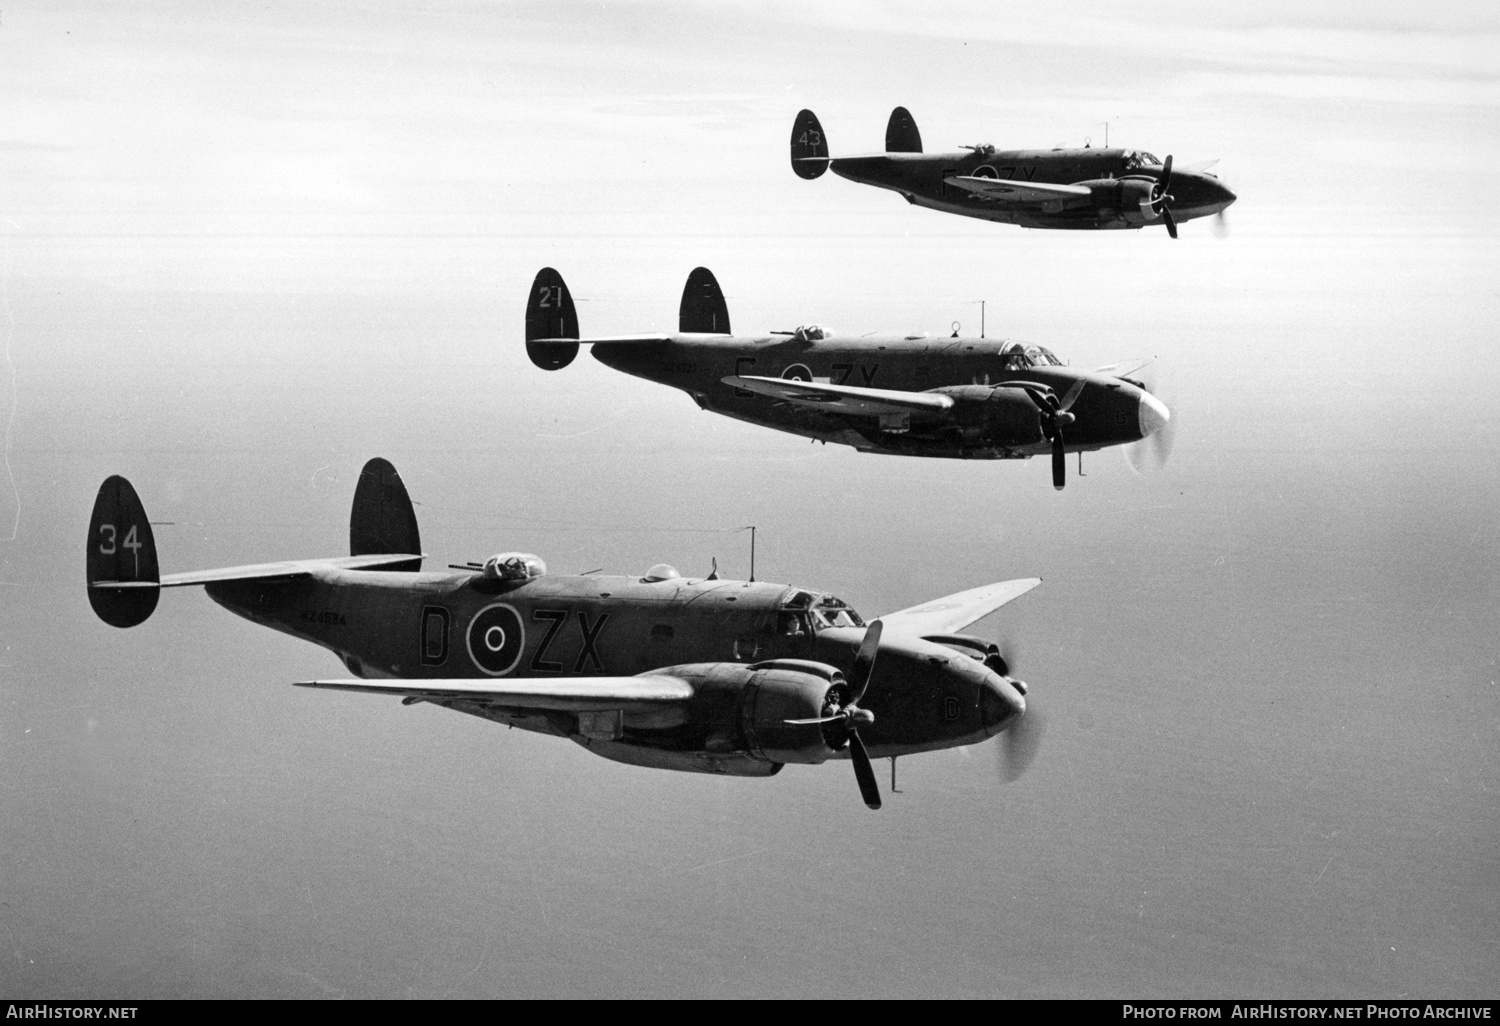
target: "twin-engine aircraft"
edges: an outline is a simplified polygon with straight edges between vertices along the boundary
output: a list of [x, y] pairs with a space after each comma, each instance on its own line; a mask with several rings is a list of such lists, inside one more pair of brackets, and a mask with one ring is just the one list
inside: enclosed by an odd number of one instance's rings
[[134, 489], [124, 477], [110, 476], [99, 489], [89, 526], [86, 562], [88, 600], [102, 621], [124, 629], [149, 618], [163, 588], [202, 584], [211, 598], [239, 616], [327, 648], [359, 679], [313, 679], [297, 685], [397, 696], [407, 705], [424, 702], [524, 729], [569, 739], [606, 758], [645, 767], [757, 777], [773, 776], [786, 764], [851, 759], [863, 798], [872, 810], [882, 804], [870, 760], [974, 744], [1005, 731], [1006, 776], [1018, 775], [1034, 752], [1037, 734], [1023, 731], [1027, 685], [1014, 677], [996, 644], [957, 632], [1035, 587], [1040, 579], [1014, 580], [968, 590], [865, 623], [852, 607], [824, 592], [763, 582], [682, 578], [671, 566], [657, 565], [641, 577], [548, 575], [540, 557], [516, 552], [425, 573], [416, 518], [404, 484], [390, 462], [376, 458], [363, 467], [350, 516], [350, 556], [161, 575], [150, 522]]
[[804, 109], [795, 118], [790, 145], [792, 170], [803, 179], [816, 179], [829, 169], [853, 181], [896, 191], [913, 204], [951, 213], [1034, 228], [1067, 229], [1122, 229], [1161, 224], [1175, 240], [1179, 222], [1223, 212], [1237, 197], [1208, 170], [1216, 160], [1173, 171], [1173, 157], [1161, 161], [1146, 151], [1091, 147], [1042, 150], [999, 150], [988, 144], [965, 146], [956, 152], [924, 154], [918, 129], [906, 108], [896, 107], [889, 118], [884, 153], [831, 158], [823, 129], [812, 111]]
[[529, 296], [525, 326], [528, 355], [542, 369], [557, 370], [574, 361], [580, 344], [591, 344], [594, 358], [618, 370], [684, 390], [705, 410], [817, 440], [882, 454], [971, 459], [1023, 459], [1051, 453], [1054, 488], [1065, 487], [1065, 454], [1137, 442], [1168, 426], [1170, 411], [1138, 380], [1124, 377], [1148, 361], [1087, 370], [1067, 366], [1046, 348], [1025, 342], [968, 337], [842, 335], [818, 324], [748, 336], [732, 335], [725, 298], [713, 274], [702, 266], [691, 272], [682, 295], [678, 333], [580, 338], [575, 304], [560, 274], [549, 266], [537, 274]]

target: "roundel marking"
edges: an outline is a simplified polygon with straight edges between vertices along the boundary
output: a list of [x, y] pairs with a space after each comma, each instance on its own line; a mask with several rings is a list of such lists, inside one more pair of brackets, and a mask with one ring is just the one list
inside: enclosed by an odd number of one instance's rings
[[782, 378], [788, 380], [796, 380], [810, 383], [814, 380], [810, 370], [806, 365], [798, 363], [788, 366], [781, 374]]
[[512, 606], [501, 602], [484, 607], [471, 619], [465, 636], [471, 660], [483, 673], [492, 676], [502, 676], [513, 670], [519, 661], [524, 648], [524, 629], [520, 616]]

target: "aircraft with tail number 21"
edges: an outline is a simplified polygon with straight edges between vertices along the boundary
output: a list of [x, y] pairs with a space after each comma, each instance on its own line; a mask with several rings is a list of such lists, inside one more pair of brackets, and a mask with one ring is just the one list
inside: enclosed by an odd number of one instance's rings
[[910, 203], [940, 211], [1034, 228], [1057, 229], [1135, 229], [1161, 224], [1175, 240], [1179, 222], [1222, 213], [1237, 197], [1208, 169], [1218, 162], [1212, 160], [1174, 171], [1172, 155], [1161, 161], [1146, 151], [1092, 147], [1019, 150], [1000, 150], [989, 144], [967, 146], [950, 153], [924, 153], [918, 128], [906, 108], [896, 107], [888, 120], [885, 152], [830, 158], [827, 138], [815, 114], [805, 108], [795, 118], [790, 145], [792, 170], [803, 179], [816, 179], [829, 170], [849, 180], [895, 191]]
[[606, 366], [686, 391], [702, 409], [809, 438], [879, 454], [970, 459], [1023, 459], [1051, 453], [1054, 488], [1065, 487], [1065, 454], [1135, 443], [1154, 435], [1164, 461], [1172, 414], [1141, 380], [1126, 376], [1151, 361], [1144, 360], [1087, 370], [1068, 366], [1045, 347], [1015, 340], [917, 335], [843, 335], [817, 324], [747, 336], [732, 335], [726, 301], [713, 273], [701, 266], [690, 273], [679, 306], [679, 332], [580, 338], [575, 303], [559, 272], [549, 267], [536, 274], [528, 300], [525, 325], [527, 353], [536, 366], [553, 371], [570, 365], [583, 343]]
[[297, 685], [398, 697], [406, 704], [427, 703], [530, 731], [566, 738], [605, 758], [644, 767], [756, 777], [774, 776], [785, 764], [851, 759], [865, 804], [881, 805], [872, 759], [899, 756], [974, 744], [1001, 734], [1006, 777], [1018, 776], [1036, 749], [1035, 721], [1027, 729], [1027, 686], [1013, 676], [997, 644], [958, 632], [1041, 583], [1033, 578], [982, 586], [887, 615], [868, 624], [842, 600], [821, 591], [764, 582], [683, 578], [671, 566], [657, 565], [641, 576], [550, 575], [537, 555], [514, 552], [426, 573], [413, 506], [393, 465], [377, 457], [362, 469], [350, 516], [350, 555], [162, 575], [150, 522], [131, 483], [116, 475], [101, 484], [89, 524], [85, 567], [89, 602], [102, 621], [120, 628], [134, 627], [151, 617], [163, 588], [197, 585], [234, 614], [330, 649], [354, 677], [306, 680]]

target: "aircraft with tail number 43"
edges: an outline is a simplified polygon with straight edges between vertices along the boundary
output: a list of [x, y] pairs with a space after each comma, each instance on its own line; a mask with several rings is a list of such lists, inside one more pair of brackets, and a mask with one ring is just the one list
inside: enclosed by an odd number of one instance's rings
[[970, 745], [1000, 734], [1006, 777], [1018, 776], [1036, 749], [1035, 720], [1028, 729], [1026, 685], [1014, 677], [997, 644], [959, 632], [1041, 583], [1035, 577], [982, 586], [886, 615], [868, 624], [848, 604], [824, 591], [764, 582], [683, 578], [669, 565], [657, 565], [641, 576], [549, 575], [541, 558], [521, 551], [425, 573], [417, 523], [406, 488], [391, 463], [379, 458], [367, 462], [356, 486], [350, 523], [350, 555], [162, 575], [150, 521], [132, 484], [118, 475], [103, 481], [90, 518], [86, 554], [87, 597], [100, 620], [119, 628], [135, 627], [151, 617], [163, 588], [202, 586], [212, 599], [239, 616], [333, 651], [353, 677], [303, 680], [297, 686], [392, 696], [408, 705], [424, 703], [575, 742], [604, 758], [644, 767], [756, 777], [772, 777], [786, 764], [851, 759], [863, 799], [871, 809], [882, 804], [870, 759], [900, 756]]
[[1238, 197], [1209, 170], [1218, 161], [1210, 160], [1174, 171], [1172, 155], [1161, 161], [1149, 152], [1116, 148], [1064, 147], [1024, 150], [1000, 150], [989, 144], [965, 146], [949, 153], [924, 153], [918, 127], [905, 107], [895, 107], [888, 121], [885, 152], [830, 158], [827, 138], [814, 112], [804, 109], [795, 118], [790, 145], [792, 170], [803, 179], [816, 179], [829, 170], [849, 180], [895, 191], [910, 203], [945, 212], [1040, 229], [1135, 229], [1160, 224], [1176, 240], [1178, 223], [1211, 215], [1219, 215]]

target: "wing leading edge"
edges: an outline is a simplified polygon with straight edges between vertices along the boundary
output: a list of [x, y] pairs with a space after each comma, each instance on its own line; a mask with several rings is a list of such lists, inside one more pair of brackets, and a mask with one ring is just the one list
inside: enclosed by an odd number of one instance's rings
[[940, 413], [952, 408], [954, 401], [951, 397], [939, 393], [899, 391], [809, 382], [791, 379], [750, 376], [726, 376], [720, 380], [725, 384], [801, 406], [837, 413], [870, 416], [917, 412]]
[[276, 562], [164, 575], [157, 581], [146, 580], [124, 581], [99, 580], [91, 583], [90, 587], [102, 589], [164, 588], [243, 580], [288, 578], [310, 574], [319, 569], [358, 569], [363, 570], [396, 569], [424, 559], [424, 554], [383, 554]]
[[946, 184], [963, 189], [980, 198], [1027, 204], [1036, 204], [1087, 198], [1093, 194], [1086, 186], [1019, 181], [975, 176], [951, 176], [943, 180]]
[[431, 679], [379, 680], [335, 679], [294, 682], [297, 687], [339, 690], [434, 700], [458, 699], [510, 707], [581, 712], [653, 707], [686, 701], [692, 698], [695, 689], [686, 680], [662, 674], [647, 674], [633, 677], [583, 677], [512, 679]]
[[902, 633], [919, 635], [953, 633], [966, 627], [1033, 589], [1042, 582], [1040, 578], [1026, 578], [986, 585], [937, 599], [880, 617], [887, 630], [898, 630]]

